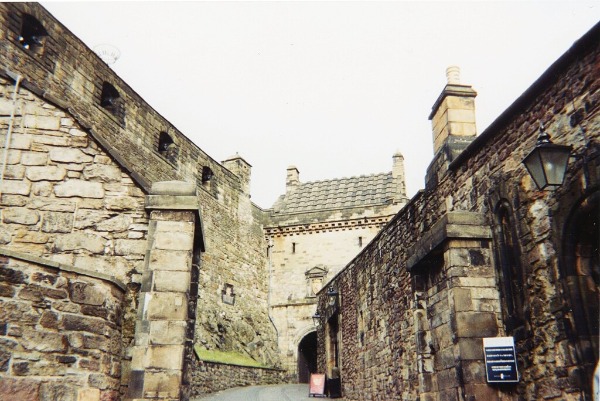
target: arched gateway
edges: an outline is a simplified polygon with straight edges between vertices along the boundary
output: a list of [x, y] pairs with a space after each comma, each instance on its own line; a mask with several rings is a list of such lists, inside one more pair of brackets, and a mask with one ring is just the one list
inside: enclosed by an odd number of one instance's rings
[[317, 369], [317, 335], [316, 331], [312, 331], [303, 337], [298, 346], [298, 356], [297, 360], [298, 382], [301, 383], [308, 383], [310, 378], [310, 373], [316, 373]]

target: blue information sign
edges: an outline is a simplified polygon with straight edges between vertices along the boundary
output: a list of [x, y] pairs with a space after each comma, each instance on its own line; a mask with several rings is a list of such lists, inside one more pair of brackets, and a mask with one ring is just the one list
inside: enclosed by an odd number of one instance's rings
[[483, 338], [485, 360], [487, 380], [488, 383], [504, 383], [519, 382], [517, 366], [516, 355], [513, 337], [499, 337], [495, 338]]

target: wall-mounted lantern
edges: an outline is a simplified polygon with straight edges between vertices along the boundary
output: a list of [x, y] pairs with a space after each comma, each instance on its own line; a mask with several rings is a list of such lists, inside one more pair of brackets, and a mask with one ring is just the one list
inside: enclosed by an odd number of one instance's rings
[[313, 322], [315, 327], [319, 327], [320, 326], [321, 316], [317, 310], [313, 316], [312, 315]]
[[535, 147], [527, 157], [523, 161], [529, 173], [540, 190], [550, 187], [558, 187], [563, 184], [564, 178], [572, 148], [571, 146], [559, 145], [553, 143], [550, 139], [550, 135], [546, 133], [543, 124], [540, 127], [540, 133]]
[[330, 285], [327, 292], [328, 302], [330, 306], [334, 306], [336, 304], [339, 294], [332, 285], [331, 287]]

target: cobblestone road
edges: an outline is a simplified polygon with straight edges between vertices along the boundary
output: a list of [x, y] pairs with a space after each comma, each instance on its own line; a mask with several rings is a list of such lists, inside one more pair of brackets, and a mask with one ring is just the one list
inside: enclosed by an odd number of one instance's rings
[[287, 385], [257, 386], [242, 387], [223, 391], [204, 397], [194, 398], [190, 401], [307, 401], [309, 400], [314, 401], [324, 398], [314, 398], [308, 396], [309, 389], [307, 384], [289, 384]]

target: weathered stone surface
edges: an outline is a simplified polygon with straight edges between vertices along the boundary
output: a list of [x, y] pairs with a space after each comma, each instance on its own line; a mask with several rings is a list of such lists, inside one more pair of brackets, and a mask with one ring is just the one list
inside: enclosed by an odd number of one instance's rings
[[48, 182], [34, 182], [32, 185], [32, 193], [37, 196], [40, 196], [47, 197], [51, 195], [53, 191], [53, 187], [52, 183]]
[[98, 223], [96, 226], [97, 230], [101, 231], [118, 232], [126, 231], [133, 220], [130, 216], [126, 215], [118, 215], [114, 217], [103, 221], [98, 218]]
[[63, 167], [55, 166], [31, 166], [27, 168], [26, 177], [31, 181], [61, 181], [65, 179], [67, 172]]
[[12, 269], [3, 266], [0, 270], [0, 279], [5, 283], [20, 284], [24, 284], [28, 282], [28, 275], [21, 271]]
[[126, 239], [120, 239], [115, 241], [115, 255], [133, 255], [137, 254], [140, 255], [145, 255], [147, 245], [145, 241], [134, 240]]
[[56, 252], [72, 251], [77, 250], [86, 250], [97, 255], [103, 253], [106, 241], [101, 237], [96, 235], [83, 233], [73, 233], [69, 234], [58, 236], [53, 247]]
[[58, 382], [50, 382], [42, 383], [40, 389], [41, 397], [39, 401], [77, 401], [76, 397], [77, 391], [75, 385], [64, 381], [60, 381]]
[[154, 287], [155, 291], [164, 292], [178, 292], [185, 293], [190, 290], [190, 272], [172, 271], [156, 271], [154, 274]]
[[152, 249], [150, 253], [150, 269], [157, 270], [189, 271], [192, 261], [191, 251], [172, 251]]
[[88, 166], [83, 169], [83, 178], [90, 180], [99, 180], [103, 182], [115, 182], [120, 181], [122, 175], [121, 170], [117, 167], [113, 165], [99, 164], [95, 164]]
[[145, 309], [145, 315], [147, 320], [185, 320], [187, 313], [187, 298], [184, 294], [164, 293], [154, 293], [151, 295], [146, 295], [147, 299], [145, 300], [147, 306]]
[[55, 162], [70, 163], [90, 163], [93, 161], [93, 157], [84, 153], [82, 150], [74, 148], [63, 147], [57, 148], [50, 149], [49, 156], [50, 160]]
[[183, 232], [171, 232], [168, 234], [156, 235], [154, 245], [156, 249], [169, 250], [189, 250], [193, 249], [193, 235]]
[[178, 398], [181, 384], [181, 379], [179, 375], [175, 373], [165, 372], [155, 372], [147, 371], [144, 377], [144, 395], [150, 397], [154, 394], [160, 394], [165, 398]]
[[40, 382], [32, 379], [23, 378], [23, 379], [7, 377], [3, 377], [0, 381], [0, 394], [10, 394], [15, 400], [24, 401], [39, 401], [39, 394]]
[[103, 305], [109, 294], [108, 294], [106, 289], [102, 287], [96, 285], [83, 282], [72, 282], [69, 289], [70, 297], [72, 301], [77, 303], [91, 305]]
[[22, 152], [21, 159], [21, 163], [26, 166], [45, 166], [48, 161], [48, 154], [44, 152]]
[[54, 233], [68, 233], [72, 231], [73, 223], [73, 214], [69, 213], [51, 212], [45, 212], [44, 217], [41, 228], [43, 232]]
[[174, 370], [178, 370], [182, 369], [184, 345], [155, 345], [148, 347], [146, 358], [147, 358], [147, 366], [151, 368]]
[[77, 331], [93, 333], [98, 334], [105, 335], [107, 330], [105, 323], [102, 319], [89, 317], [85, 317], [72, 315], [65, 315], [62, 322], [62, 329], [65, 330]]
[[119, 196], [121, 197], [109, 197], [105, 198], [105, 205], [108, 210], [117, 211], [136, 209], [143, 207], [143, 203], [138, 199], [131, 197]]
[[54, 190], [57, 197], [76, 197], [100, 199], [104, 198], [104, 190], [101, 183], [97, 182], [90, 182], [82, 180], [70, 180], [55, 186]]
[[51, 116], [47, 116], [33, 115], [27, 114], [29, 115], [25, 115], [23, 124], [28, 128], [32, 128], [46, 130], [58, 130], [60, 127], [60, 118]]
[[5, 167], [4, 178], [7, 179], [11, 179], [15, 180], [22, 179], [25, 177], [25, 167], [21, 165], [15, 165], [13, 166], [9, 165]]
[[0, 226], [0, 244], [7, 244], [11, 242], [12, 237], [11, 233], [8, 228]]
[[456, 314], [456, 335], [459, 337], [477, 337], [479, 338], [496, 336], [498, 332], [498, 328], [495, 313], [477, 313], [461, 312]]
[[[30, 150], [32, 143], [32, 136], [27, 134], [18, 134], [14, 133], [11, 138], [9, 149], [13, 150]], [[4, 134], [0, 136], [0, 143], [4, 144], [6, 142], [6, 138]]]
[[84, 389], [79, 389], [78, 392], [77, 401], [100, 401], [100, 390], [96, 388], [82, 388]]
[[2, 183], [2, 194], [4, 199], [5, 194], [25, 195], [29, 195], [31, 190], [31, 182], [22, 181], [8, 180], [4, 180]]
[[37, 211], [31, 210], [27, 208], [10, 208], [3, 211], [3, 222], [7, 224], [13, 223], [17, 224], [28, 225], [34, 225], [38, 223], [40, 219], [39, 213]]
[[63, 353], [67, 351], [68, 343], [67, 339], [63, 334], [55, 333], [48, 331], [42, 332], [29, 330], [24, 332], [19, 341], [20, 345], [24, 347], [27, 350], [33, 350], [41, 352], [56, 352]]

